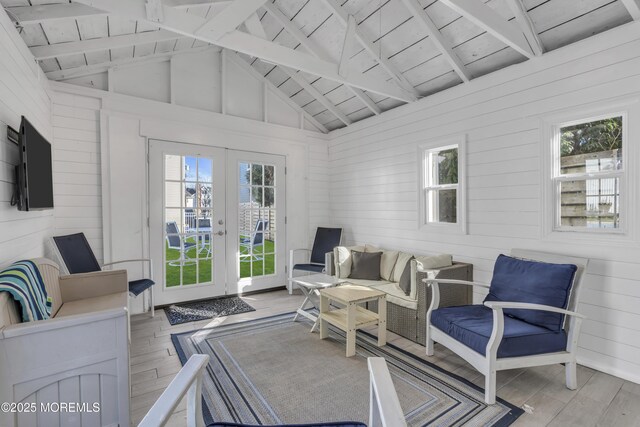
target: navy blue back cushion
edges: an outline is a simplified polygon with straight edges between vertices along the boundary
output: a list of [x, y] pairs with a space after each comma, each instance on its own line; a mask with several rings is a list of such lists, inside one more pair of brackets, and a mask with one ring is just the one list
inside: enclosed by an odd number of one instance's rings
[[[569, 300], [570, 293], [577, 267], [572, 264], [553, 264], [519, 259], [500, 254], [497, 259], [494, 268], [490, 289], [485, 301], [500, 301], [521, 302], [547, 305], [566, 309]], [[564, 314], [536, 310], [505, 309], [504, 314], [535, 325], [541, 326], [553, 331], [558, 331], [562, 329]]]
[[101, 267], [96, 258], [83, 232], [69, 235], [53, 237], [55, 243], [66, 266], [69, 273], [72, 274], [101, 271]]
[[342, 228], [334, 228], [318, 227], [316, 233], [310, 258], [310, 263], [325, 264], [325, 254], [332, 251], [335, 247], [339, 245], [341, 240]]

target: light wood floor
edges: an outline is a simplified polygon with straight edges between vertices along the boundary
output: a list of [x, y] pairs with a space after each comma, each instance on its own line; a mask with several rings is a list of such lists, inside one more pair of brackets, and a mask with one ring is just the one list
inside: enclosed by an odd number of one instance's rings
[[[517, 406], [524, 407], [526, 411], [516, 422], [514, 426], [640, 426], [640, 385], [623, 380], [582, 366], [578, 366], [579, 389], [574, 391], [566, 389], [564, 382], [564, 368], [560, 365], [504, 371], [498, 373], [498, 396]], [[290, 295], [284, 290], [244, 297], [257, 311], [217, 319], [172, 326], [168, 322], [163, 310], [156, 311], [156, 317], [152, 319], [146, 315], [134, 315], [131, 320], [131, 376], [132, 388], [131, 411], [133, 424], [137, 424], [179, 370], [181, 366], [170, 339], [170, 334], [294, 311], [302, 301], [301, 293]], [[427, 360], [482, 386], [484, 378], [464, 361], [443, 347], [436, 345], [436, 355]], [[388, 342], [424, 358], [424, 347], [389, 332]], [[171, 419], [170, 426], [185, 426], [184, 401]]]

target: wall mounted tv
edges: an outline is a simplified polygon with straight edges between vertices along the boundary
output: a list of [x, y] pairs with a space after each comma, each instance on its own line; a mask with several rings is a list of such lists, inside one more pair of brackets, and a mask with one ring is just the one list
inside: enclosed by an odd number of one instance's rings
[[23, 115], [19, 135], [19, 142], [20, 162], [16, 169], [17, 186], [16, 191], [18, 209], [26, 211], [49, 209], [54, 208], [53, 195], [52, 162], [51, 145]]

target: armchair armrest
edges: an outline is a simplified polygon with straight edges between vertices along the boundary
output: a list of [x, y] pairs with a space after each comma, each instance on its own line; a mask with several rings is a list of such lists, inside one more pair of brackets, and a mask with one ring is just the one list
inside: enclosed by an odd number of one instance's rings
[[190, 426], [199, 427], [204, 426], [204, 421], [202, 417], [201, 402], [202, 402], [201, 393], [202, 376], [210, 357], [207, 355], [196, 354], [191, 356], [187, 362], [178, 373], [157, 400], [138, 425], [138, 427], [160, 427], [166, 424], [185, 394], [187, 394], [187, 419], [186, 425]]
[[149, 279], [153, 280], [153, 263], [152, 259], [144, 258], [139, 258], [137, 259], [131, 259], [114, 261], [112, 262], [103, 264], [102, 267], [109, 267], [117, 264], [137, 262], [147, 263], [148, 269], [148, 275]]
[[516, 302], [492, 301], [488, 301], [483, 303], [484, 305], [494, 310], [500, 309], [501, 310], [506, 308], [509, 309], [525, 309], [546, 311], [559, 313], [580, 318], [580, 319], [584, 319], [587, 317], [579, 313], [556, 307], [545, 305], [528, 303]]
[[400, 405], [398, 397], [389, 372], [385, 359], [381, 357], [369, 357], [367, 360], [370, 377], [370, 406], [369, 427], [399, 427], [407, 425], [405, 419], [403, 411]]
[[483, 304], [493, 310], [493, 326], [492, 333], [486, 348], [486, 356], [492, 360], [496, 360], [498, 349], [503, 337], [504, 331], [504, 316], [503, 309], [507, 308], [539, 310], [560, 313], [571, 316], [569, 331], [567, 339], [567, 346], [566, 351], [574, 353], [576, 349], [581, 323], [586, 317], [576, 312], [571, 311], [551, 306], [537, 304], [517, 302], [488, 301]]
[[128, 291], [127, 270], [114, 270], [112, 271], [103, 271], [60, 276], [59, 281], [62, 303], [101, 296]]
[[423, 282], [430, 286], [441, 284], [456, 284], [472, 286], [476, 286], [486, 288], [490, 288], [490, 285], [485, 283], [466, 281], [462, 280], [450, 279], [423, 279]]

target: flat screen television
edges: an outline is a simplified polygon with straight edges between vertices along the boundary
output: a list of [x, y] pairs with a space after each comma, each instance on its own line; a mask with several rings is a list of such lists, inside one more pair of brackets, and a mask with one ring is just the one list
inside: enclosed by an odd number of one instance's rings
[[19, 135], [20, 164], [16, 166], [17, 184], [17, 199], [18, 209], [26, 211], [49, 209], [54, 208], [53, 193], [52, 160], [51, 145], [23, 115]]

